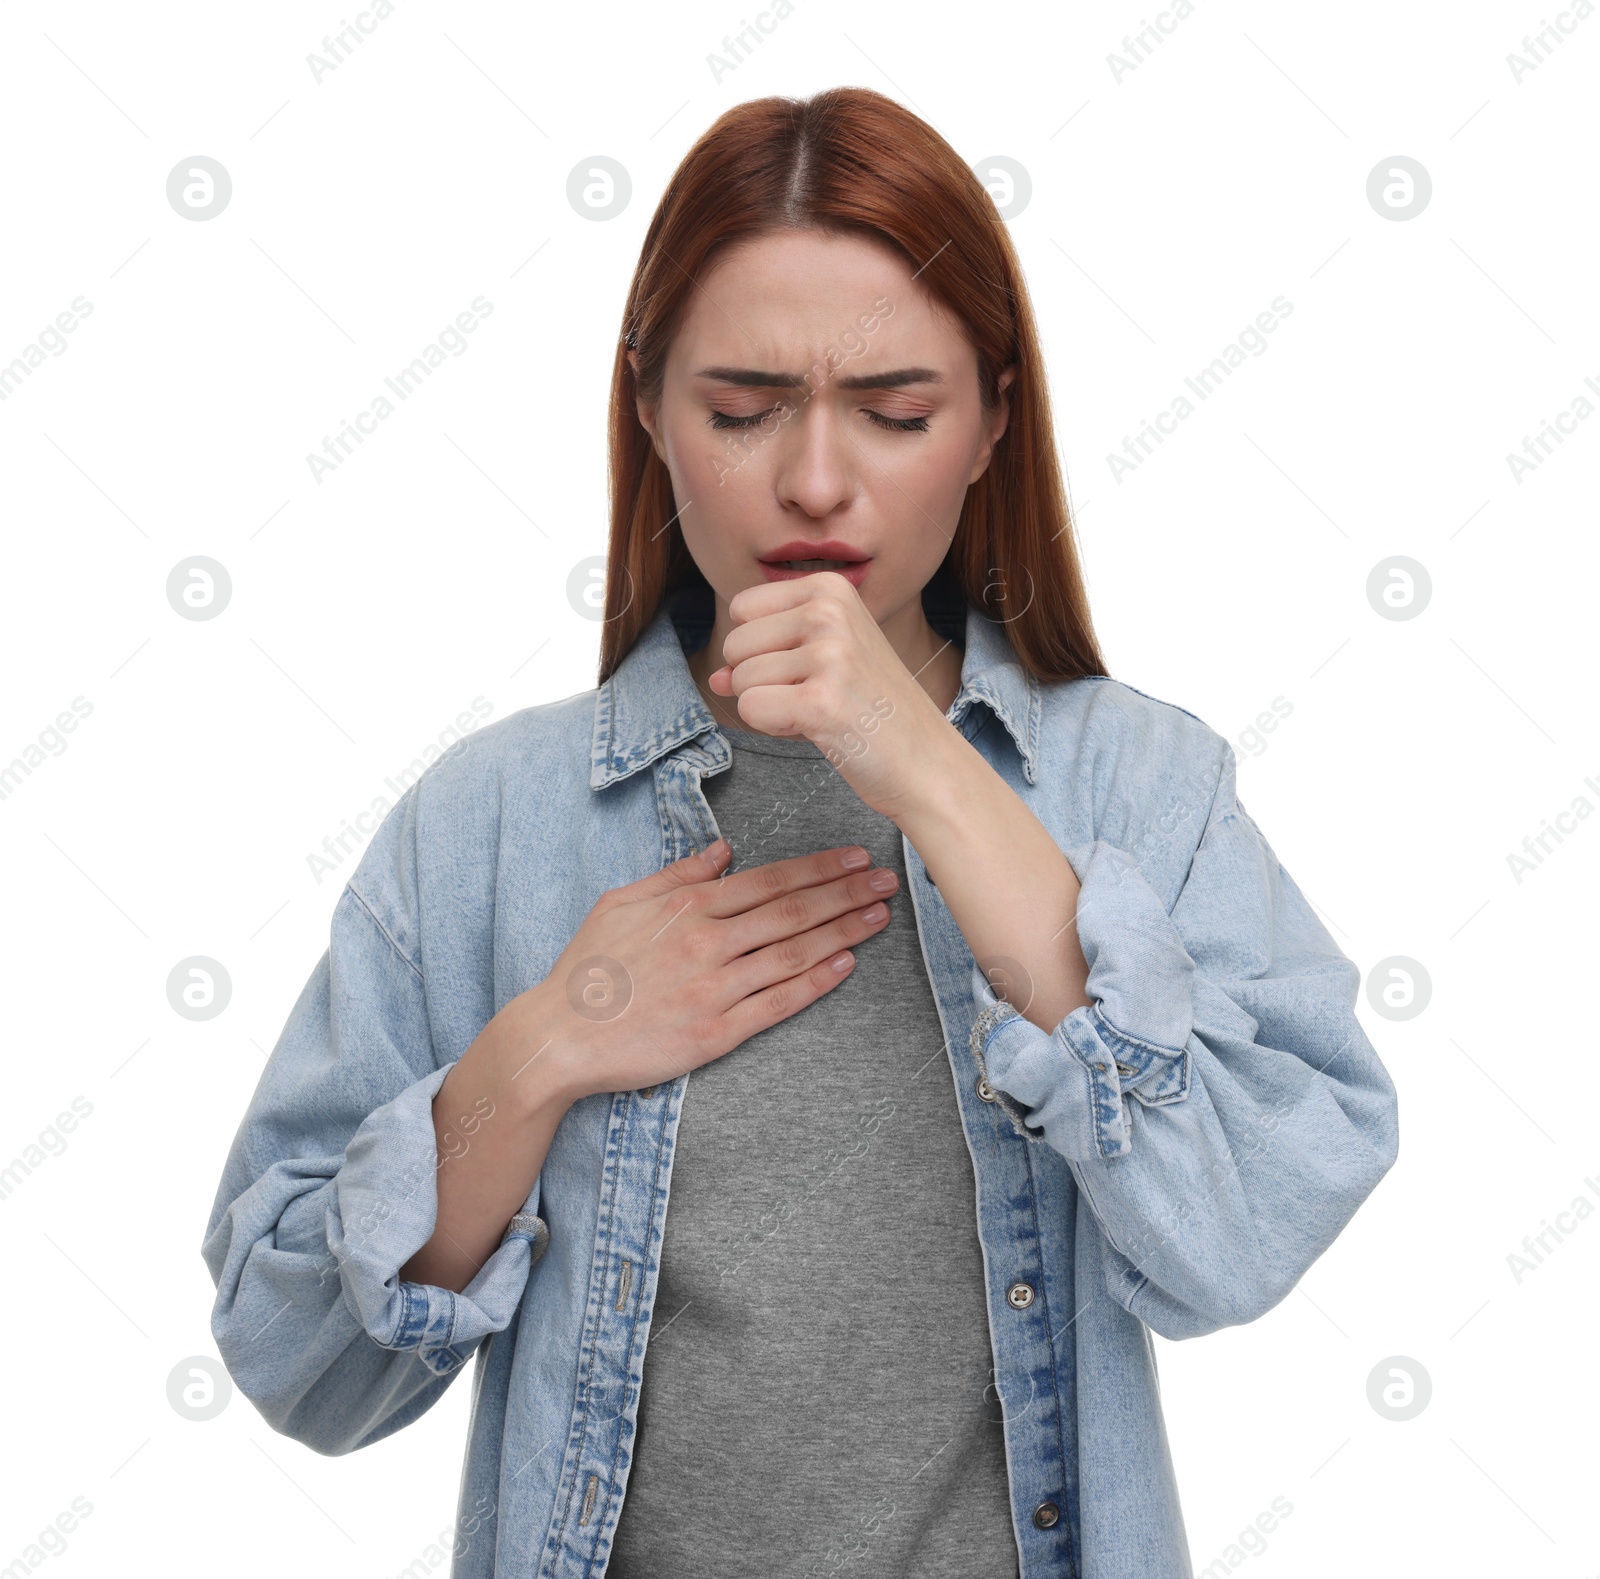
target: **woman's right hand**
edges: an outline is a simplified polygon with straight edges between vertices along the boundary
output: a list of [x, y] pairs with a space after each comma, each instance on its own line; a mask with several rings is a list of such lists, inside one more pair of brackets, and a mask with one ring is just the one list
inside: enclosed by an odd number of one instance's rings
[[899, 882], [892, 869], [872, 867], [860, 846], [845, 846], [721, 875], [731, 851], [720, 841], [631, 884], [603, 892], [542, 984], [514, 999], [526, 1029], [520, 1056], [554, 1058], [563, 1095], [570, 1102], [592, 1093], [640, 1089], [663, 1084], [732, 1050], [757, 1032], [797, 1013], [849, 976], [855, 961], [849, 949], [888, 924], [887, 899]]

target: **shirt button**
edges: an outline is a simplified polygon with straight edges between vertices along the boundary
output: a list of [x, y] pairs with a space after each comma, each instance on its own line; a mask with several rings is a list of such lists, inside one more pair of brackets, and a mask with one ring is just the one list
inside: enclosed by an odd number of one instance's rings
[[1024, 1281], [1019, 1281], [1012, 1284], [1007, 1291], [1007, 1298], [1010, 1305], [1017, 1309], [1025, 1309], [1032, 1305], [1034, 1298], [1034, 1291], [1031, 1285]]
[[1033, 1522], [1039, 1529], [1049, 1529], [1056, 1525], [1059, 1520], [1060, 1514], [1058, 1506], [1049, 1500], [1040, 1504], [1033, 1513]]
[[976, 1093], [981, 1100], [992, 1103], [996, 1100], [995, 1093], [993, 1089], [981, 1075], [976, 1084]]

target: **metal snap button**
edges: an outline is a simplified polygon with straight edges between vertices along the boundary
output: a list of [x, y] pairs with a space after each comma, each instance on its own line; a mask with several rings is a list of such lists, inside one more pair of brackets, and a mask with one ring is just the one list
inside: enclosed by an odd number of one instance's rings
[[976, 1093], [980, 1100], [991, 1103], [997, 1099], [993, 1089], [981, 1075], [976, 1084]]
[[1134, 1066], [1118, 1061], [1116, 1065], [1117, 1070], [1120, 1075], [1125, 1077], [1135, 1075], [1137, 1071]]
[[653, 1097], [657, 1088], [653, 1085], [640, 1089], [639, 1094], [641, 1098], [646, 1099]]
[[1007, 1298], [1009, 1303], [1013, 1308], [1026, 1309], [1034, 1302], [1034, 1290], [1030, 1284], [1024, 1281], [1019, 1281], [1012, 1284], [1007, 1291]]
[[1050, 1501], [1045, 1501], [1036, 1508], [1033, 1515], [1033, 1521], [1037, 1528], [1050, 1529], [1058, 1523], [1060, 1516], [1060, 1511], [1057, 1505]]

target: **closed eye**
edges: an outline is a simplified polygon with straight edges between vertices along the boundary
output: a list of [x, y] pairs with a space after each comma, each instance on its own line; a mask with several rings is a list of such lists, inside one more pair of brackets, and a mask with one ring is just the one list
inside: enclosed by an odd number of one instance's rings
[[[708, 421], [713, 428], [722, 429], [748, 428], [761, 422], [782, 408], [776, 406], [748, 416], [739, 417], [713, 410]], [[866, 409], [863, 414], [880, 427], [895, 431], [907, 431], [924, 432], [928, 430], [929, 420], [927, 416], [899, 419], [887, 417], [870, 409]]]

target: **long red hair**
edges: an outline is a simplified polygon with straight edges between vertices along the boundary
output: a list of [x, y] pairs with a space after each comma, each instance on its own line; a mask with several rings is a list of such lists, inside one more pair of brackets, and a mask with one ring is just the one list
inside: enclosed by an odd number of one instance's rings
[[[649, 225], [626, 305], [613, 373], [609, 437], [611, 514], [599, 682], [607, 680], [671, 593], [687, 585], [708, 588], [677, 526], [670, 476], [637, 416], [637, 396], [658, 401], [669, 348], [696, 285], [721, 247], [787, 228], [868, 235], [897, 249], [930, 294], [963, 324], [976, 349], [983, 409], [994, 411], [999, 373], [1014, 365], [1009, 422], [982, 477], [968, 488], [950, 551], [925, 592], [960, 610], [962, 597], [1004, 625], [1017, 659], [1041, 681], [1107, 673], [1093, 629], [1056, 449], [1036, 326], [1016, 253], [993, 201], [974, 173], [936, 131], [903, 106], [869, 89], [836, 87], [804, 100], [768, 96], [729, 108], [694, 144], [669, 182]], [[638, 388], [626, 354], [639, 353]]]

